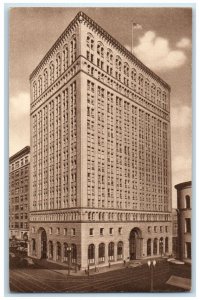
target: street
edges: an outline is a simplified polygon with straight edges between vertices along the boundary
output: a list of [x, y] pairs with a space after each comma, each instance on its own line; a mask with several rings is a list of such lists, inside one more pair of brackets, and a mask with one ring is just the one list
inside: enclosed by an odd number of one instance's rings
[[[59, 293], [68, 292], [149, 292], [150, 288], [150, 274], [148, 265], [144, 264], [134, 268], [128, 268], [122, 267], [121, 269], [111, 270], [108, 272], [94, 274], [89, 276], [85, 275], [79, 276], [62, 274], [62, 271], [58, 270], [39, 268], [14, 268], [10, 270], [10, 292], [26, 292], [30, 293], [37, 292], [61, 292]], [[164, 261], [157, 264], [154, 274], [154, 292], [166, 292], [185, 291], [181, 288], [167, 285], [166, 282], [172, 274], [175, 275], [190, 278], [191, 267], [187, 265], [172, 265]]]

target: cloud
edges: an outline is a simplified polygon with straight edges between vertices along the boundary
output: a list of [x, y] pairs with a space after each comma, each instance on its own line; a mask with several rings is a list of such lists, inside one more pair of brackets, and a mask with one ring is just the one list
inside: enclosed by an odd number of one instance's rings
[[182, 38], [179, 42], [176, 43], [176, 47], [181, 48], [190, 48], [191, 47], [191, 43], [190, 39], [186, 38]]
[[30, 145], [30, 118], [29, 113], [30, 115], [30, 97], [28, 93], [19, 93], [18, 95], [10, 98], [9, 113], [9, 141], [10, 155], [12, 155], [16, 152], [20, 150], [22, 148], [27, 145]]
[[156, 36], [156, 33], [152, 31], [148, 31], [139, 39], [139, 43], [133, 50], [136, 56], [142, 61], [149, 67], [156, 71], [159, 70], [168, 70], [180, 67], [184, 64], [186, 60], [186, 56], [184, 52], [180, 50], [174, 50], [170, 49], [168, 40], [164, 38]]
[[180, 128], [184, 129], [192, 126], [192, 111], [191, 107], [185, 106], [181, 106], [179, 107], [172, 107], [171, 110], [171, 122], [172, 128]]

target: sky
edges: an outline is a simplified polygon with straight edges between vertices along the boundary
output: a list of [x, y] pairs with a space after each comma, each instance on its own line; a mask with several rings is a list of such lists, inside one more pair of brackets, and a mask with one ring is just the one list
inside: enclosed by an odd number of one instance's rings
[[133, 33], [133, 54], [138, 58], [171, 86], [171, 97], [170, 101], [171, 109], [171, 146], [172, 168], [172, 193], [173, 207], [176, 207], [176, 192], [174, 185], [184, 181], [192, 180], [192, 96], [191, 83], [192, 77], [191, 73], [192, 67], [192, 12], [190, 8], [129, 8], [15, 8], [10, 10], [10, 24], [9, 67], [9, 155], [12, 155], [27, 145], [30, 145], [30, 115], [29, 76], [52, 45], [57, 39], [77, 13], [81, 10], [94, 20], [110, 34], [115, 38], [130, 51], [132, 43], [131, 24], [136, 23]]

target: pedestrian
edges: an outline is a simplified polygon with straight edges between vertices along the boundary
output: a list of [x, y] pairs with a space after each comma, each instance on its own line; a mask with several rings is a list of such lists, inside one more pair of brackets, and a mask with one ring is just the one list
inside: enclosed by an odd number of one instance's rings
[[110, 261], [109, 263], [109, 269], [111, 266]]
[[124, 267], [126, 264], [126, 260], [124, 260]]

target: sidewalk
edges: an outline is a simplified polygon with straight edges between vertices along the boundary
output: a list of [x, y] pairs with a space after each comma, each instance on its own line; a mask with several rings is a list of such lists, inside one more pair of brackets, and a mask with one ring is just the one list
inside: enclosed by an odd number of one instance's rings
[[[136, 262], [131, 261], [133, 262], [127, 262], [124, 264], [123, 262], [115, 264], [110, 263], [110, 265], [100, 267], [90, 266], [89, 271], [89, 276], [88, 273], [88, 269], [82, 270], [75, 269], [75, 266], [71, 267], [70, 272], [70, 276], [86, 276], [86, 277], [112, 271], [127, 268], [138, 267], [140, 266], [144, 263], [140, 261], [134, 261]], [[56, 272], [64, 275], [68, 275], [69, 273], [67, 263], [66, 265], [62, 263], [57, 262], [53, 262], [45, 259], [43, 260], [33, 259], [34, 263], [38, 266], [42, 267], [43, 268], [52, 270]]]
[[[143, 265], [143, 264], [147, 264], [147, 260], [146, 259], [144, 260], [139, 260], [126, 262], [125, 265], [123, 262], [119, 263], [110, 263], [110, 265], [102, 266], [90, 266], [89, 271], [89, 276], [88, 273], [88, 269], [82, 270], [75, 269], [73, 265], [70, 269], [70, 276], [87, 276], [85, 277], [96, 275], [102, 273], [110, 272], [114, 270], [117, 270], [127, 268], [137, 268]], [[68, 276], [69, 273], [68, 268], [68, 264], [61, 263], [48, 260], [44, 259], [39, 260], [37, 259], [33, 259], [34, 263], [38, 266], [42, 267], [43, 268], [52, 270], [55, 272]], [[158, 260], [157, 258], [157, 263], [159, 263], [166, 259], [163, 258], [159, 258]]]

